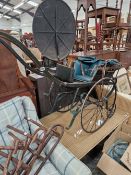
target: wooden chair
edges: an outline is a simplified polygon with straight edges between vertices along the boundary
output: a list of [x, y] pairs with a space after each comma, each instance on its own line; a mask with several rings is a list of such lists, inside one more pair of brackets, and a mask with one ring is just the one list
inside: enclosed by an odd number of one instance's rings
[[[88, 36], [88, 28], [89, 18], [88, 14], [90, 6], [92, 6], [93, 10], [94, 8], [95, 14], [95, 25], [97, 25], [97, 21], [96, 6], [96, 0], [78, 0], [77, 3], [77, 7], [76, 20], [76, 22], [78, 18], [78, 14], [82, 6], [85, 13], [85, 21], [84, 34], [85, 32], [84, 37], [84, 43], [83, 41], [84, 45], [84, 52], [86, 55], [87, 47], [88, 49], [87, 45], [88, 41], [89, 41]], [[97, 39], [96, 37], [96, 41], [97, 43]]]

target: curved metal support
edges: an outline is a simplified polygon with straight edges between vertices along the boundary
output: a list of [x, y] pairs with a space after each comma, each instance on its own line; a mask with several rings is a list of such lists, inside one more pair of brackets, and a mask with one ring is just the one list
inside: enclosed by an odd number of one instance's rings
[[[0, 39], [0, 42], [15, 56], [17, 60], [19, 60], [21, 63], [22, 64], [28, 69], [32, 72], [42, 76], [46, 76], [47, 77], [58, 84], [61, 85], [68, 87], [81, 87], [89, 85], [87, 84], [89, 83], [82, 82], [78, 82], [72, 83], [64, 82], [60, 80], [49, 72], [49, 69], [45, 67], [42, 67], [42, 66], [35, 56], [19, 41], [13, 37], [3, 32], [0, 32], [0, 38], [2, 38], [4, 39]], [[7, 44], [4, 40], [10, 41], [12, 43], [21, 49], [33, 62], [35, 64], [37, 68], [35, 69], [30, 67], [16, 52], [11, 46]]]
[[41, 63], [39, 62], [37, 58], [33, 55], [31, 51], [23, 45], [20, 41], [8, 34], [4, 32], [1, 32], [0, 30], [0, 37], [5, 39], [9, 41], [21, 49], [33, 62], [36, 66], [37, 67], [39, 68], [42, 67]]
[[[42, 66], [37, 59], [23, 44], [13, 37], [3, 32], [0, 32], [0, 43], [6, 47], [16, 58], [19, 62], [20, 61], [21, 64], [23, 65], [32, 72], [42, 76], [46, 76], [52, 80], [59, 84], [63, 84], [64, 85], [65, 83], [56, 78], [52, 75], [49, 72], [47, 68], [43, 67]], [[4, 40], [7, 40], [11, 42], [22, 50], [33, 62], [35, 64], [37, 68], [35, 69], [34, 69], [27, 64], [17, 53], [11, 46], [7, 44]], [[1, 39], [2, 38], [4, 39]]]
[[33, 69], [20, 57], [14, 50], [11, 46], [7, 44], [4, 40], [0, 38], [0, 43], [6, 47], [16, 58], [16, 59], [20, 61], [20, 63], [24, 65], [25, 67], [31, 71], [40, 75], [44, 75], [42, 74], [40, 74], [42, 73], [38, 71], [34, 69]]

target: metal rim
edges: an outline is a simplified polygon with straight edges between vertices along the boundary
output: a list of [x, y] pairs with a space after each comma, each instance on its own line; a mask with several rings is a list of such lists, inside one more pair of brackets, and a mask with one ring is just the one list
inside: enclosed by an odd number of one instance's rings
[[[73, 107], [77, 105], [78, 101], [75, 101], [74, 102], [74, 97], [75, 99], [76, 100], [75, 95], [76, 94], [77, 96], [76, 91], [75, 89], [71, 89], [69, 90], [68, 88], [62, 87], [58, 87], [57, 90], [57, 96], [53, 97], [55, 96], [51, 93], [54, 91], [52, 87], [52, 89], [49, 97], [50, 104], [52, 108], [51, 112], [52, 111], [55, 109], [57, 109], [57, 111], [63, 113], [68, 111], [72, 109]], [[63, 104], [64, 99], [68, 99], [66, 101], [66, 104]]]
[[[111, 78], [106, 77], [99, 80], [99, 81], [94, 84], [86, 96], [83, 103], [81, 111], [81, 125], [83, 130], [88, 133], [92, 133], [96, 131], [102, 127], [108, 119], [108, 118], [112, 117], [115, 111], [116, 92], [116, 86], [115, 81]], [[99, 93], [96, 94], [97, 98], [95, 98], [91, 95], [94, 94], [94, 90], [96, 93], [96, 88], [99, 88]]]

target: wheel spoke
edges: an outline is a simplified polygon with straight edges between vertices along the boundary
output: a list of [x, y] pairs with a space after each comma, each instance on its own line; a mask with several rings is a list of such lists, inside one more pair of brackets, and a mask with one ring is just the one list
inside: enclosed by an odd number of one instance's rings
[[[93, 124], [90, 130], [90, 132], [91, 132], [95, 124], [95, 130], [96, 128], [96, 121], [98, 117], [98, 110], [99, 106], [97, 109], [97, 114], [95, 118], [95, 122], [94, 120]], [[93, 117], [92, 118], [93, 120]]]
[[84, 111], [88, 111], [86, 110], [90, 111], [87, 113], [82, 117], [83, 119], [92, 112], [93, 108], [95, 111], [95, 107], [94, 107], [90, 109], [86, 108], [88, 109], [84, 109]]
[[101, 89], [100, 101], [103, 97], [103, 85], [100, 85], [102, 90]]
[[96, 105], [98, 101], [98, 99], [91, 97], [93, 96], [88, 96], [87, 99], [87, 105], [90, 101], [90, 104], [95, 104]]
[[[84, 131], [88, 133], [92, 133], [96, 131], [104, 125], [108, 118], [112, 116], [112, 110], [114, 109], [116, 97], [116, 91], [115, 87], [114, 82], [112, 79], [108, 78], [103, 78], [94, 84], [90, 90], [82, 107], [81, 114], [81, 125]], [[93, 98], [92, 94], [94, 94], [94, 90], [96, 90], [97, 95], [97, 99]], [[86, 105], [89, 104], [90, 102], [90, 105]], [[105, 86], [104, 84], [105, 82]]]
[[[103, 115], [102, 110], [100, 108], [101, 118], [101, 119], [105, 120], [104, 116]], [[105, 116], [109, 115], [107, 114], [107, 110], [105, 111], [106, 115]], [[105, 107], [103, 110], [104, 112]], [[106, 118], [107, 118], [107, 117], [106, 116]]]
[[[94, 112], [92, 117], [90, 117], [86, 122], [85, 120], [85, 124], [89, 122], [87, 121], [91, 121], [97, 111], [97, 108]], [[84, 123], [83, 122], [83, 124], [84, 124]]]

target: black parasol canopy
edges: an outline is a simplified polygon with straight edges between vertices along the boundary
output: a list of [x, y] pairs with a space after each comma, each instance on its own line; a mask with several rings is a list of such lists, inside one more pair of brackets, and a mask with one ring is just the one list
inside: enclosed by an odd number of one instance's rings
[[37, 46], [40, 50], [43, 55], [49, 59], [56, 61], [64, 59], [70, 52], [72, 50], [74, 43], [76, 34], [75, 29], [75, 21], [74, 16], [70, 8], [64, 1], [60, 0], [44, 0], [39, 6], [35, 14], [33, 22], [33, 30], [34, 36]]

